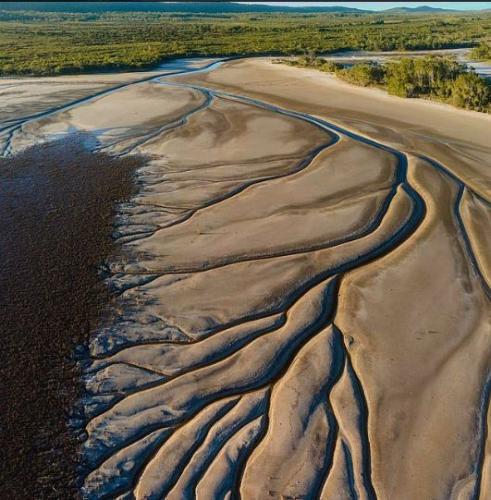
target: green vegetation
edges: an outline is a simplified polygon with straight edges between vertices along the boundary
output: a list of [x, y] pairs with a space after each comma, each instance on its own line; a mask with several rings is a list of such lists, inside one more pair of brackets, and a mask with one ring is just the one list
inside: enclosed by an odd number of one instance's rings
[[451, 95], [453, 104], [459, 107], [481, 111], [489, 111], [489, 104], [491, 101], [491, 88], [488, 81], [487, 81], [475, 74], [470, 72], [460, 74], [456, 79], [451, 88]]
[[491, 61], [491, 44], [483, 42], [476, 47], [471, 50], [470, 54], [470, 58], [477, 61]]
[[353, 84], [364, 86], [379, 86], [387, 89], [388, 93], [394, 95], [402, 97], [424, 97], [450, 103], [459, 107], [486, 112], [490, 111], [491, 95], [491, 86], [489, 81], [468, 70], [466, 66], [459, 63], [451, 57], [432, 56], [415, 58], [403, 58], [382, 64], [372, 63], [362, 63], [347, 67], [310, 55], [294, 60], [281, 61], [291, 65], [316, 68], [322, 71], [333, 72], [339, 77]]
[[169, 57], [267, 54], [276, 55], [300, 55], [308, 52], [323, 53], [346, 50], [402, 50], [448, 48], [477, 45], [491, 36], [491, 13], [389, 14], [247, 13], [95, 12], [80, 13], [0, 10], [0, 75], [22, 74], [45, 75], [106, 70], [139, 69], [151, 67]]
[[354, 84], [363, 86], [374, 85], [383, 83], [385, 76], [384, 68], [378, 64], [370, 64], [367, 63], [363, 64], [358, 64], [351, 67], [339, 70], [337, 74], [343, 79]]

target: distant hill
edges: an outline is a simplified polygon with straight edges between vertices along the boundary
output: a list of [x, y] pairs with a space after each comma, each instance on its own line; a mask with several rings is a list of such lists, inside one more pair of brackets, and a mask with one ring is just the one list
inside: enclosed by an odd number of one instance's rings
[[[324, 6], [294, 6], [255, 4], [241, 4], [233, 2], [174, 2], [170, 3], [137, 1], [133, 2], [120, 2], [116, 1], [102, 2], [2, 2], [0, 4], [0, 10], [17, 11], [65, 12], [71, 13], [106, 12], [163, 12], [198, 13], [287, 13], [351, 13], [355, 14], [374, 13], [375, 11], [359, 9], [353, 7], [335, 6], [328, 7]], [[433, 13], [458, 12], [458, 10], [424, 6], [398, 7], [376, 12], [377, 13]]]
[[390, 13], [422, 13], [426, 12], [430, 13], [459, 12], [454, 9], [448, 9], [426, 6], [417, 6], [415, 7], [397, 7], [389, 9], [384, 10], [383, 12]]
[[13, 10], [80, 13], [93, 12], [185, 12], [208, 13], [265, 13], [286, 12], [309, 13], [364, 13], [370, 11], [348, 7], [337, 6], [329, 7], [314, 6], [310, 7], [282, 6], [258, 4], [251, 4], [247, 5], [230, 2], [179, 2], [171, 3], [149, 2], [34, 2], [2, 2], [0, 4], [0, 10]]

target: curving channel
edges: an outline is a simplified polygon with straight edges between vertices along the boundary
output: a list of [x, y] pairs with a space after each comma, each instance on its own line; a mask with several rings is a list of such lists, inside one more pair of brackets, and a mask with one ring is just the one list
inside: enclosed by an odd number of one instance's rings
[[[363, 381], [369, 379], [351, 346], [353, 339], [339, 324], [339, 302], [345, 278], [399, 251], [418, 232], [427, 231], [430, 197], [415, 186], [414, 161], [421, 161], [457, 192], [451, 209], [457, 225], [459, 243], [488, 300], [491, 293], [460, 209], [465, 190], [489, 208], [489, 204], [437, 161], [422, 155], [408, 160], [408, 154], [315, 116], [286, 109], [256, 99], [199, 86], [165, 81], [169, 76], [217, 69], [224, 61], [216, 61], [203, 68], [160, 74], [107, 90], [4, 127], [0, 132], [9, 135], [3, 154], [10, 153], [10, 140], [28, 122], [76, 107], [129, 86], [151, 80], [172, 88], [191, 89], [205, 97], [201, 104], [180, 117], [163, 124], [117, 154], [137, 154], [151, 142], [162, 140], [211, 109], [218, 102], [236, 104], [304, 123], [326, 134], [326, 140], [292, 163], [289, 169], [245, 179], [191, 207], [139, 205], [137, 201], [127, 209], [115, 235], [120, 239], [125, 258], [107, 264], [108, 283], [117, 294], [115, 307], [119, 311], [111, 322], [95, 334], [83, 363], [87, 393], [80, 407], [80, 422], [87, 436], [83, 446], [84, 470], [83, 497], [88, 499], [279, 498], [388, 498], [373, 470], [370, 395]], [[309, 172], [347, 141], [387, 154], [395, 160], [390, 186], [368, 221], [343, 235], [286, 249], [272, 248], [213, 256], [202, 261], [172, 264], [150, 252], [155, 236], [194, 223], [198, 216], [266, 185]], [[281, 293], [269, 305], [194, 328], [166, 320], [165, 308], [157, 315], [161, 290], [188, 280], [194, 288], [222, 273], [249, 273], [250, 266], [288, 263], [288, 269], [303, 265], [299, 259], [310, 259], [308, 274], [286, 281]], [[472, 497], [479, 498], [487, 432], [486, 421], [489, 404], [489, 387], [483, 381], [478, 421], [481, 426], [474, 468], [476, 477]], [[166, 177], [143, 172], [138, 178], [141, 188], [166, 185]], [[150, 211], [166, 214], [166, 218], [142, 222]]]

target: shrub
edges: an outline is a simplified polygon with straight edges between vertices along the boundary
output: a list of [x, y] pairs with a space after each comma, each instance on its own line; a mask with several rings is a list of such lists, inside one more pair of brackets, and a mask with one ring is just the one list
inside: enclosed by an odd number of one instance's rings
[[491, 92], [489, 84], [485, 80], [474, 73], [468, 72], [458, 76], [453, 85], [452, 90], [452, 100], [455, 105], [461, 107], [480, 111], [484, 111], [487, 107], [491, 99]]
[[484, 61], [491, 60], [491, 45], [483, 42], [480, 45], [472, 49], [470, 53], [470, 58], [479, 61]]
[[368, 86], [368, 85], [381, 83], [384, 81], [385, 73], [383, 68], [377, 64], [358, 64], [348, 68], [338, 71], [339, 76], [348, 82], [363, 86]]

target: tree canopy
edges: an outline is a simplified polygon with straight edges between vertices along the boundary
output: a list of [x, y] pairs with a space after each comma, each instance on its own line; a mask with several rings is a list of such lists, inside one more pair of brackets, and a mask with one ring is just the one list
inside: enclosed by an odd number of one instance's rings
[[295, 13], [135, 12], [59, 12], [0, 10], [0, 75], [28, 74], [43, 75], [107, 70], [140, 69], [152, 67], [169, 57], [244, 55], [264, 54], [277, 55], [296, 55], [351, 50], [405, 50], [465, 47], [477, 45], [491, 37], [491, 13], [405, 13], [367, 14], [339, 13], [323, 14]]
[[292, 65], [317, 68], [322, 71], [333, 72], [342, 79], [354, 84], [364, 86], [380, 86], [386, 88], [389, 94], [401, 97], [425, 97], [447, 102], [459, 107], [480, 111], [489, 111], [491, 100], [491, 89], [490, 82], [476, 74], [464, 65], [459, 63], [452, 57], [433, 56], [421, 57], [406, 57], [382, 64], [374, 63], [362, 63], [344, 67], [320, 57], [311, 56], [292, 60], [282, 61]]

